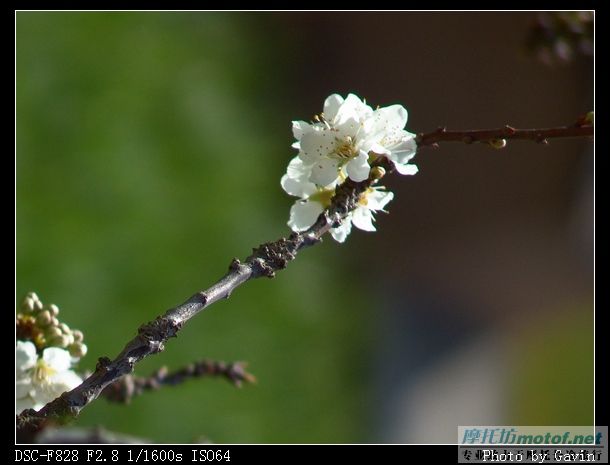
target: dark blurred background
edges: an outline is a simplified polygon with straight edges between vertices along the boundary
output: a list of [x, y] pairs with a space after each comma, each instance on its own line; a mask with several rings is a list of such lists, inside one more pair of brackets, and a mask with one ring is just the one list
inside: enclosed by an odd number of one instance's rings
[[[577, 56], [567, 64], [549, 66], [527, 52], [525, 44], [536, 18], [536, 13], [17, 13], [17, 301], [29, 290], [60, 306], [62, 319], [83, 331], [90, 351], [81, 368], [92, 369], [98, 356], [115, 356], [140, 325], [223, 275], [232, 256], [245, 257], [253, 246], [284, 235], [291, 199], [280, 190], [279, 179], [292, 155], [290, 120], [312, 118], [329, 94], [354, 92], [374, 106], [401, 103], [410, 111], [409, 130], [422, 133], [443, 125], [456, 129], [503, 126], [534, 127], [568, 124], [593, 107], [593, 62]], [[138, 398], [126, 408], [99, 400], [83, 411], [75, 426], [97, 425], [160, 442], [204, 441], [242, 443], [456, 442], [458, 425], [585, 425], [593, 422], [593, 148], [590, 140], [560, 140], [545, 146], [516, 141], [499, 151], [480, 145], [443, 144], [438, 150], [422, 149], [416, 158], [420, 173], [413, 177], [393, 177], [385, 184], [397, 194], [386, 215], [378, 215], [378, 233], [354, 232], [343, 246], [330, 240], [304, 253], [275, 279], [251, 282], [192, 321], [164, 353], [141, 362], [136, 372], [145, 376], [163, 364], [176, 368], [202, 358], [248, 361], [259, 383], [237, 390], [221, 380], [198, 380]]]

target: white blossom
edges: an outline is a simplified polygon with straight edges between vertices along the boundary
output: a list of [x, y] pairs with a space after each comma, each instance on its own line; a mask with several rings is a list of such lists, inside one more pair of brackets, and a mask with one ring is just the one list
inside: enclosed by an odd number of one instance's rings
[[64, 392], [72, 389], [80, 384], [82, 380], [71, 368], [72, 361], [69, 351], [55, 347], [46, 348], [39, 357], [34, 344], [29, 341], [17, 341], [16, 352], [16, 415], [28, 408], [39, 410], [46, 404], [56, 398]]
[[316, 117], [316, 122], [293, 121], [293, 133], [297, 141], [292, 145], [299, 150], [299, 157], [309, 172], [306, 180], [320, 187], [326, 187], [340, 181], [341, 172], [345, 174], [354, 181], [359, 182], [368, 178], [370, 170], [369, 162], [382, 155], [392, 161], [400, 174], [415, 174], [418, 167], [407, 163], [415, 155], [417, 147], [413, 134], [404, 130], [408, 116], [406, 109], [400, 105], [394, 105], [374, 110], [354, 94], [349, 94], [346, 99], [334, 93], [325, 100], [323, 113]]
[[[353, 225], [362, 230], [369, 231], [375, 231], [374, 220], [374, 211], [385, 211], [384, 207], [393, 199], [393, 192], [384, 191], [382, 187], [370, 188], [361, 195], [356, 208], [347, 215], [340, 226], [330, 230], [332, 237], [338, 242], [343, 243], [350, 233]], [[292, 190], [299, 193], [300, 199], [296, 200], [291, 209], [288, 224], [294, 232], [305, 231], [314, 224], [321, 213], [330, 206], [332, 198], [335, 192], [335, 188], [316, 188], [312, 191], [307, 184], [303, 183], [308, 187]], [[282, 179], [282, 185], [292, 187], [287, 176]]]

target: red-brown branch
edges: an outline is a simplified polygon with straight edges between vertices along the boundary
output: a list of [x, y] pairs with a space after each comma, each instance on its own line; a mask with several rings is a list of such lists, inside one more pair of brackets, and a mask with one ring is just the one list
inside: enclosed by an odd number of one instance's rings
[[472, 130], [448, 130], [443, 127], [428, 133], [419, 133], [416, 137], [416, 142], [419, 147], [430, 146], [435, 146], [440, 142], [460, 142], [469, 144], [474, 142], [493, 143], [499, 140], [527, 140], [544, 144], [548, 143], [548, 139], [559, 138], [585, 137], [593, 136], [594, 132], [593, 125], [586, 123], [582, 117], [576, 124], [570, 126], [536, 129], [517, 129], [507, 125], [503, 127], [494, 129]]

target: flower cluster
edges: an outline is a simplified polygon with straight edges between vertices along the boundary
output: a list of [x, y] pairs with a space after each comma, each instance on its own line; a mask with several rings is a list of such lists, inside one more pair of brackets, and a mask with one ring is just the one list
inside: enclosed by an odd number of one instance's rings
[[40, 410], [43, 406], [63, 393], [79, 385], [83, 381], [76, 373], [70, 369], [72, 362], [69, 352], [63, 349], [53, 347], [47, 348], [39, 355], [34, 344], [30, 341], [17, 341], [16, 354], [16, 415], [29, 408]]
[[[349, 178], [355, 182], [361, 182], [369, 178], [372, 164], [382, 156], [391, 161], [398, 173], [408, 175], [417, 173], [417, 167], [409, 163], [417, 149], [414, 135], [404, 130], [408, 117], [406, 109], [400, 105], [392, 105], [374, 110], [354, 94], [349, 94], [345, 99], [334, 93], [325, 100], [323, 113], [315, 117], [313, 122], [293, 121], [293, 133], [296, 140], [292, 147], [299, 150], [299, 155], [291, 160], [281, 182], [283, 189], [289, 194], [299, 198], [291, 208], [288, 224], [293, 231], [304, 231], [314, 224], [318, 216], [329, 205], [337, 187]], [[342, 243], [349, 234], [353, 225], [365, 231], [375, 231], [373, 212], [382, 211], [394, 195], [380, 187], [369, 189], [361, 195], [356, 209], [352, 211], [339, 227], [331, 229], [332, 238]]]
[[38, 410], [64, 392], [73, 389], [83, 381], [71, 368], [87, 353], [87, 347], [83, 342], [83, 333], [72, 329], [58, 320], [59, 308], [55, 305], [43, 305], [35, 293], [30, 292], [26, 296], [17, 315], [16, 324], [16, 414], [28, 408]]

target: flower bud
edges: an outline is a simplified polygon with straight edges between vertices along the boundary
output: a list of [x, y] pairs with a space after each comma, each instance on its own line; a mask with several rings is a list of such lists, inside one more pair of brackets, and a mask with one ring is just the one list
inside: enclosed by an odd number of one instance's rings
[[52, 321], [52, 317], [49, 311], [45, 310], [38, 314], [36, 318], [36, 324], [40, 327], [46, 327], [50, 325]]
[[69, 339], [67, 335], [61, 335], [54, 340], [57, 346], [61, 347], [62, 348], [67, 348], [69, 344]]
[[506, 139], [492, 139], [488, 141], [489, 145], [496, 149], [500, 149], [504, 148], [507, 144], [507, 143]]
[[373, 179], [377, 180], [382, 178], [386, 173], [385, 169], [383, 167], [379, 166], [375, 166], [371, 168], [370, 173], [370, 177]]
[[21, 308], [23, 313], [27, 314], [32, 312], [34, 307], [34, 303], [32, 299], [28, 298], [25, 298], [22, 303]]
[[69, 345], [68, 349], [70, 353], [71, 356], [77, 358], [81, 358], [85, 356], [87, 352], [87, 347], [86, 345], [81, 343], [76, 342], [70, 345]]
[[73, 330], [72, 333], [75, 342], [82, 342], [84, 338], [84, 337], [83, 333], [79, 330]]
[[49, 339], [54, 339], [54, 338], [62, 336], [62, 332], [61, 331], [58, 327], [54, 326], [52, 326], [47, 329], [46, 334]]
[[60, 336], [55, 336], [48, 338], [48, 346], [64, 348], [68, 347], [67, 346], [67, 341], [68, 343], [66, 336], [62, 335], [58, 335]]
[[37, 333], [34, 337], [32, 341], [36, 346], [39, 349], [43, 349], [49, 346], [48, 342], [48, 338], [47, 338], [41, 333]]
[[57, 316], [59, 312], [59, 308], [54, 304], [50, 304], [48, 307], [49, 312], [50, 310], [51, 315], [56, 317]]

